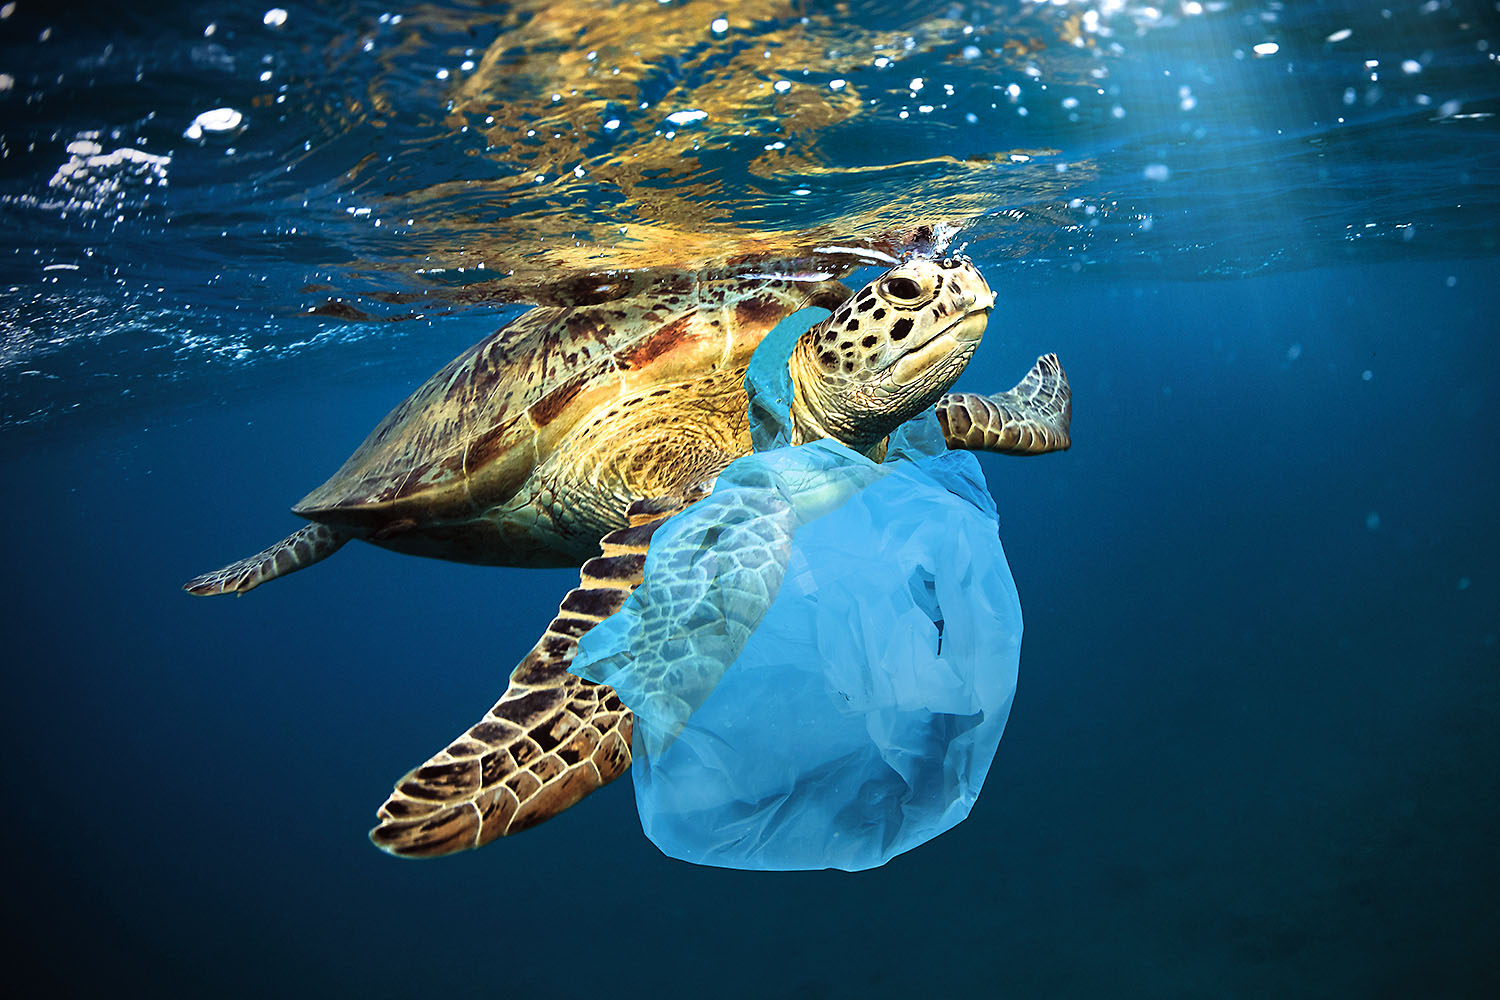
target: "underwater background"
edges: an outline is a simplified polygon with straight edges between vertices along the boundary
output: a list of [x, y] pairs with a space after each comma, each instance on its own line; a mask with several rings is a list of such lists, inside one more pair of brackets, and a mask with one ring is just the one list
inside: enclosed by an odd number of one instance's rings
[[[1500, 482], [1500, 6], [1487, 0], [1407, 2], [578, 3], [56, 5], [0, 3], [0, 482], [10, 516], [3, 598], [5, 840], [13, 964], [61, 995], [421, 995], [476, 990], [507, 996], [1489, 997], [1500, 994]], [[984, 343], [958, 388], [1005, 389], [1043, 352], [1057, 351], [1074, 385], [1073, 450], [1032, 460], [982, 456], [1026, 618], [1019, 693], [983, 794], [967, 822], [874, 871], [756, 874], [668, 861], [641, 834], [628, 781], [616, 782], [533, 832], [437, 862], [396, 861], [363, 839], [390, 784], [482, 714], [577, 578], [576, 571], [483, 568], [407, 558], [362, 545], [239, 600], [188, 598], [182, 581], [271, 543], [297, 525], [287, 508], [334, 470], [383, 414], [441, 365], [533, 302], [598, 284], [855, 264], [941, 246], [973, 257], [998, 295]]]

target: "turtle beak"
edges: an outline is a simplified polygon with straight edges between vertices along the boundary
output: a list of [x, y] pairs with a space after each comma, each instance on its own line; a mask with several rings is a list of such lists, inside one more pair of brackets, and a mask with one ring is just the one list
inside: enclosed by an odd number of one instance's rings
[[[943, 335], [950, 336], [956, 341], [961, 344], [980, 341], [985, 331], [991, 306], [984, 306], [967, 313], [945, 331]], [[993, 295], [989, 302], [993, 304]]]
[[907, 385], [921, 380], [951, 355], [962, 353], [967, 357], [977, 346], [986, 328], [990, 308], [983, 308], [967, 313], [915, 350], [904, 355], [893, 368], [892, 376], [897, 385]]

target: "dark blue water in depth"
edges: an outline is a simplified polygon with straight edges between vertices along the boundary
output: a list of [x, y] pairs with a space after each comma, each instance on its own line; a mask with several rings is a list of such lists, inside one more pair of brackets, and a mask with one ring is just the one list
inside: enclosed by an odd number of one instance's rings
[[[432, 995], [730, 997], [1493, 997], [1500, 985], [1500, 550], [1500, 338], [1495, 337], [1500, 195], [1500, 15], [1491, 3], [1249, 5], [1007, 4], [762, 5], [666, 56], [644, 48], [683, 29], [649, 17], [707, 25], [725, 9], [686, 3], [627, 7], [642, 64], [619, 61], [633, 94], [559, 91], [536, 67], [608, 63], [607, 32], [554, 25], [585, 6], [444, 7], [292, 6], [279, 30], [252, 9], [210, 4], [59, 14], [21, 0], [0, 10], [0, 476], [11, 516], [3, 601], [5, 839], [14, 961], [60, 996]], [[539, 275], [599, 266], [713, 270], [760, 230], [774, 253], [941, 221], [984, 271], [999, 301], [960, 389], [1008, 388], [1043, 351], [1063, 358], [1076, 400], [1071, 452], [1029, 460], [982, 456], [1027, 619], [1019, 693], [983, 795], [967, 822], [873, 872], [754, 874], [668, 861], [641, 834], [628, 781], [618, 781], [538, 829], [466, 854], [420, 864], [386, 857], [364, 839], [390, 783], [480, 716], [577, 578], [576, 571], [480, 568], [397, 556], [363, 544], [238, 600], [188, 598], [183, 580], [269, 544], [297, 524], [285, 509], [331, 473], [394, 403], [511, 314]], [[574, 142], [563, 174], [513, 155], [525, 122], [461, 154], [464, 100], [539, 120], [558, 92], [555, 133], [608, 113], [624, 145]], [[639, 103], [712, 110], [696, 150], [628, 117]], [[249, 121], [235, 136], [184, 137], [196, 115], [225, 106]], [[692, 161], [694, 172], [631, 177], [630, 156]], [[484, 294], [464, 248], [516, 282]], [[752, 73], [713, 47], [737, 42], [774, 68]], [[529, 202], [505, 181], [531, 169], [553, 176]], [[798, 158], [756, 165], [777, 134]]]

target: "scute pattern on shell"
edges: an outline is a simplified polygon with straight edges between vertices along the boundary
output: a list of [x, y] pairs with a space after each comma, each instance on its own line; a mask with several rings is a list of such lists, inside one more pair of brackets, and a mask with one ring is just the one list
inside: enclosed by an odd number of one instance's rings
[[334, 475], [295, 506], [296, 513], [363, 530], [382, 530], [407, 514], [420, 519], [463, 519], [514, 494], [528, 478], [549, 441], [555, 443], [582, 414], [635, 385], [695, 376], [724, 356], [734, 328], [748, 318], [771, 323], [807, 302], [825, 301], [830, 293], [824, 285], [741, 279], [700, 283], [690, 293], [674, 289], [632, 300], [567, 307], [536, 307], [462, 354], [389, 413]]

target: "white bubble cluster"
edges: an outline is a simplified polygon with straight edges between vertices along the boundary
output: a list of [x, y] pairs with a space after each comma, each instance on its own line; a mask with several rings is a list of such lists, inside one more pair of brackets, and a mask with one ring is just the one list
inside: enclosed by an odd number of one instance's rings
[[221, 107], [200, 113], [183, 133], [184, 137], [193, 140], [201, 140], [208, 133], [222, 135], [234, 132], [240, 129], [244, 122], [242, 113], [231, 107]]
[[141, 199], [140, 187], [166, 187], [171, 155], [155, 155], [133, 147], [121, 147], [107, 153], [96, 139], [99, 133], [85, 133], [67, 144], [65, 150], [69, 158], [56, 169], [47, 185], [54, 196], [38, 207], [112, 218], [117, 221], [130, 206]]

